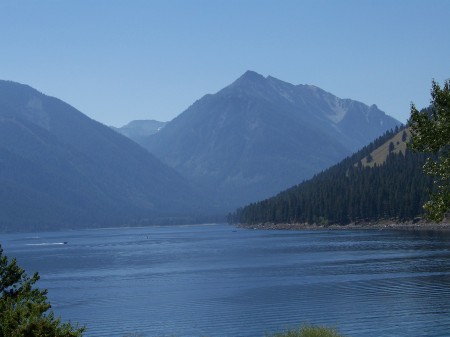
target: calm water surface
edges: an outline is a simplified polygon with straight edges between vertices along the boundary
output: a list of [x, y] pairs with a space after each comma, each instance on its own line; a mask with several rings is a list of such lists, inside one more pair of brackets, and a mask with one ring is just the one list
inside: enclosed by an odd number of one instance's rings
[[29, 274], [40, 271], [39, 287], [48, 288], [53, 310], [65, 320], [77, 321], [88, 326], [87, 336], [122, 336], [128, 333], [138, 333], [144, 336], [258, 336], [306, 323], [335, 326], [340, 332], [353, 337], [450, 336], [450, 237], [440, 234], [385, 231], [265, 231], [239, 229], [226, 225], [90, 230], [2, 235], [0, 241], [7, 255], [16, 258]]

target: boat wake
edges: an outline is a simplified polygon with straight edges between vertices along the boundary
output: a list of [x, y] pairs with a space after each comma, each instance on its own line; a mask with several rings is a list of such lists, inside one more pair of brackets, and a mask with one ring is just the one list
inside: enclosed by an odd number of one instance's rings
[[46, 243], [32, 243], [26, 244], [24, 245], [31, 246], [44, 246], [61, 245], [65, 245], [69, 243], [67, 242], [50, 242]]

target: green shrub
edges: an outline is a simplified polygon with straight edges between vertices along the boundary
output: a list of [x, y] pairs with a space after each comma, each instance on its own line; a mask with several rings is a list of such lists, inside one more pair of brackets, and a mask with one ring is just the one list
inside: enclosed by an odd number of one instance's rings
[[345, 337], [338, 333], [336, 329], [316, 326], [305, 325], [297, 329], [290, 329], [280, 333], [276, 333], [272, 335], [266, 335], [266, 337]]

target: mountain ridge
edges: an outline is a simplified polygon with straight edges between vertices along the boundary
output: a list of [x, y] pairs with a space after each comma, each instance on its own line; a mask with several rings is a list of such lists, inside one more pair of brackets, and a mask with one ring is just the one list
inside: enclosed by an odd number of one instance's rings
[[136, 142], [136, 143], [141, 144], [144, 140], [147, 137], [158, 132], [165, 126], [166, 122], [163, 122], [155, 120], [134, 120], [121, 127], [115, 127], [111, 126], [112, 129], [129, 138]]
[[168, 167], [134, 142], [86, 116], [68, 104], [56, 98], [45, 95], [29, 86], [9, 81], [0, 81], [0, 151], [2, 155], [0, 169], [0, 183], [4, 187], [2, 201], [6, 198], [8, 202], [1, 205], [0, 230], [14, 230], [111, 226], [115, 225], [160, 222], [165, 218], [179, 218], [192, 217], [200, 209], [203, 199], [199, 192], [173, 169]]
[[366, 144], [375, 137], [400, 123], [374, 106], [369, 107], [360, 102], [341, 99], [317, 87], [306, 85], [293, 85], [270, 76], [266, 77], [252, 71], [248, 71], [235, 81], [216, 93], [203, 96], [165, 126], [163, 130], [148, 137], [142, 144], [164, 162], [201, 187], [221, 206], [230, 207], [265, 197], [299, 182], [337, 162]]

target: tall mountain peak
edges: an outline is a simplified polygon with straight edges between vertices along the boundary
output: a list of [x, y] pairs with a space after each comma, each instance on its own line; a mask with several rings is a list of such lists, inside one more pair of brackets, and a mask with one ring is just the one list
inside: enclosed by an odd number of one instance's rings
[[254, 71], [248, 70], [229, 86], [233, 87], [237, 87], [237, 86], [241, 87], [245, 87], [257, 85], [260, 85], [266, 82], [266, 78], [262, 75]]
[[262, 75], [256, 72], [251, 70], [247, 70], [239, 79], [243, 79], [253, 81], [258, 81], [265, 80], [265, 77]]
[[159, 132], [147, 138], [143, 144], [149, 151], [206, 190], [221, 207], [231, 207], [265, 198], [316, 174], [362, 147], [384, 132], [400, 123], [377, 109], [370, 108], [361, 102], [341, 99], [317, 87], [305, 85], [294, 85], [272, 77], [265, 77], [253, 71], [247, 71], [234, 82], [217, 93], [203, 97], [167, 125]]

